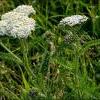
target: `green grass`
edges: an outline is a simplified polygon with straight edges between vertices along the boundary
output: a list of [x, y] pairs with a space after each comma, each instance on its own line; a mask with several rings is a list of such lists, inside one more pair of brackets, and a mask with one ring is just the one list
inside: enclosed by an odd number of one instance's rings
[[[11, 37], [0, 37], [0, 100], [100, 100], [100, 28], [99, 30], [100, 24], [100, 1], [98, 0], [97, 5], [94, 1], [96, 0], [38, 0], [24, 0], [19, 0], [19, 2], [14, 0], [5, 0], [0, 2], [0, 15], [14, 8], [18, 5], [23, 4], [32, 4], [35, 9], [37, 13], [34, 17], [37, 23], [36, 30], [26, 39], [14, 39]], [[86, 14], [89, 18], [88, 22], [83, 25], [77, 26], [73, 28], [63, 27], [58, 26], [59, 21], [66, 16], [74, 15], [75, 14]]]

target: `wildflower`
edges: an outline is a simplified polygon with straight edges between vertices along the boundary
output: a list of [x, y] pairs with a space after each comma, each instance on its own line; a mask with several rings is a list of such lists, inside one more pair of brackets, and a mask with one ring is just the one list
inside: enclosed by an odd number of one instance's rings
[[0, 35], [2, 36], [6, 34], [7, 32], [6, 28], [7, 24], [7, 22], [5, 21], [0, 21]]
[[60, 21], [59, 25], [62, 25], [67, 26], [65, 25], [71, 26], [71, 27], [76, 25], [79, 24], [83, 23], [83, 22], [87, 21], [88, 17], [80, 15], [73, 15], [69, 17], [66, 17]]
[[36, 12], [32, 6], [28, 5], [21, 5], [19, 6], [15, 9], [13, 10], [14, 12], [23, 13], [27, 16], [29, 16], [31, 13], [35, 15], [36, 13]]
[[28, 36], [29, 34], [30, 36], [31, 31], [34, 30], [35, 30], [35, 20], [31, 18], [25, 17], [22, 18], [24, 19], [16, 20], [8, 21], [7, 29], [8, 33], [7, 35], [9, 36], [13, 36], [15, 38], [27, 38]]
[[[17, 7], [20, 8], [19, 12], [15, 12], [14, 10], [10, 12], [6, 13], [1, 16], [1, 20], [6, 23], [5, 26], [4, 30], [2, 27], [2, 25], [1, 23], [0, 30], [1, 31], [0, 35], [5, 35], [5, 34], [9, 36], [11, 36], [15, 38], [27, 38], [30, 34], [32, 30], [35, 30], [35, 20], [31, 18], [28, 17], [28, 14], [32, 12], [32, 6], [29, 6], [24, 5]], [[26, 8], [27, 11], [26, 12], [24, 11]], [[20, 11], [22, 8], [22, 12]], [[16, 11], [18, 11], [17, 9]]]
[[24, 13], [20, 13], [11, 11], [11, 12], [6, 13], [1, 16], [1, 20], [16, 20], [14, 19], [18, 20], [23, 19], [24, 16], [25, 18], [25, 14]]

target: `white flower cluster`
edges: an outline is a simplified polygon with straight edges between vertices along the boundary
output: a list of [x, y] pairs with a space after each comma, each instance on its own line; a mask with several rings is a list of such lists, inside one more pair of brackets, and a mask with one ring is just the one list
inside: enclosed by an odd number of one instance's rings
[[27, 16], [31, 14], [31, 13], [35, 15], [36, 13], [36, 12], [32, 6], [26, 5], [20, 5], [22, 6], [18, 6], [17, 8], [12, 11], [16, 12], [23, 13]]
[[6, 28], [7, 24], [7, 22], [2, 20], [1, 22], [0, 20], [0, 35], [2, 36], [6, 34], [7, 32]]
[[69, 17], [66, 17], [60, 21], [59, 25], [62, 25], [67, 26], [65, 25], [71, 26], [71, 27], [76, 25], [79, 24], [83, 23], [83, 22], [87, 21], [88, 17], [80, 15], [73, 15]]
[[12, 36], [16, 38], [18, 37], [19, 38], [27, 38], [28, 36], [28, 35], [32, 32], [30, 31], [35, 29], [35, 20], [31, 19], [33, 18], [24, 17], [23, 19], [17, 20], [12, 20], [10, 23], [8, 20], [8, 24], [9, 23], [7, 27], [7, 31], [9, 32], [9, 36]]
[[[15, 38], [27, 38], [30, 34], [33, 29], [34, 32], [35, 28], [35, 20], [31, 18], [28, 17], [29, 14], [33, 12], [35, 15], [35, 11], [36, 10], [32, 9], [32, 6], [22, 5], [23, 6], [18, 6], [17, 8], [10, 12], [6, 13], [1, 16], [0, 27], [0, 35], [4, 35], [13, 36]], [[21, 11], [22, 9], [22, 13]]]
[[20, 13], [11, 11], [7, 13], [6, 13], [1, 16], [1, 20], [9, 20], [7, 21], [15, 20], [19, 20], [25, 17], [26, 17], [24, 13]]

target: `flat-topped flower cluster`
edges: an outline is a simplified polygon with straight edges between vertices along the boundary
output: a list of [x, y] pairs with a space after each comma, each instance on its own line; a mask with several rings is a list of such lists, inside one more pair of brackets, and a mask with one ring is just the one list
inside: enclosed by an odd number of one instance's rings
[[[35, 20], [33, 18], [29, 18], [29, 16], [31, 13], [35, 15], [36, 13], [36, 12], [32, 6], [28, 5], [21, 5], [11, 11], [2, 15], [1, 17], [0, 26], [0, 35], [3, 36], [5, 35], [14, 37], [15, 38], [26, 38], [30, 35], [32, 30], [34, 31], [35, 29]], [[89, 18], [84, 15], [71, 15], [73, 16], [63, 18], [60, 22], [59, 25], [64, 26], [68, 25], [69, 26], [71, 27], [76, 25], [79, 24], [80, 24], [87, 21], [87, 20]]]
[[80, 24], [87, 21], [88, 17], [87, 17], [84, 15], [71, 15], [73, 16], [63, 18], [60, 22], [59, 25], [67, 26], [65, 25], [71, 26], [71, 27], [76, 25], [79, 24]]
[[33, 7], [28, 5], [23, 5], [19, 6], [15, 9], [9, 12], [4, 14], [1, 16], [0, 27], [0, 35], [4, 36], [2, 35], [13, 36], [15, 38], [26, 38], [30, 35], [32, 30], [34, 31], [35, 29], [35, 20], [31, 18], [29, 18], [29, 16], [31, 13], [34, 14], [36, 13]]

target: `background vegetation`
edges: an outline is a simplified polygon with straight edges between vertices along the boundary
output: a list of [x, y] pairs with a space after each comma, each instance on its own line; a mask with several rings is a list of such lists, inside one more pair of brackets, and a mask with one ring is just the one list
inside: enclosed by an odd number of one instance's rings
[[[13, 9], [19, 5], [24, 4], [28, 4], [32, 5], [35, 9], [37, 13], [37, 15], [32, 17], [36, 20], [37, 24], [35, 32], [25, 40], [21, 39], [15, 39], [11, 37], [0, 37], [0, 100], [100, 100], [100, 0], [0, 0], [0, 15]], [[71, 28], [65, 27], [58, 27], [59, 21], [66, 16], [74, 15], [75, 14], [83, 14], [89, 17], [88, 22], [82, 25]]]

